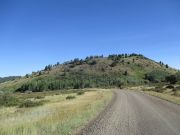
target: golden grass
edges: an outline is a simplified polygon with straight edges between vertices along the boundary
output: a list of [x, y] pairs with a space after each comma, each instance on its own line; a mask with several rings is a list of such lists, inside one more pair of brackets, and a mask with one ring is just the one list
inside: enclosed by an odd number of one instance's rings
[[160, 93], [152, 91], [146, 91], [144, 92], [150, 95], [155, 96], [168, 101], [175, 103], [180, 105], [180, 97], [175, 96], [171, 95], [168, 93]]
[[128, 88], [129, 90], [140, 91], [153, 96], [157, 97], [162, 99], [173, 103], [178, 104], [180, 105], [180, 96], [179, 98], [180, 92], [177, 92], [177, 95], [174, 95], [174, 91], [173, 93], [172, 90], [166, 89], [166, 91], [165, 89], [163, 93], [152, 91], [152, 89], [156, 88], [154, 87], [139, 86], [137, 87], [130, 87]]
[[[111, 100], [113, 93], [109, 90], [97, 90], [95, 91], [89, 91], [82, 95], [77, 97], [76, 93], [68, 94], [63, 94], [51, 96], [47, 96], [42, 100], [48, 100], [49, 102], [45, 105], [33, 108], [26, 108], [8, 107], [0, 109], [0, 135], [68, 135], [73, 133], [81, 126], [86, 123], [95, 116], [98, 112], [102, 110], [107, 103]], [[76, 98], [71, 100], [65, 100], [68, 95], [76, 96]], [[39, 99], [33, 99], [36, 100], [41, 100]]]

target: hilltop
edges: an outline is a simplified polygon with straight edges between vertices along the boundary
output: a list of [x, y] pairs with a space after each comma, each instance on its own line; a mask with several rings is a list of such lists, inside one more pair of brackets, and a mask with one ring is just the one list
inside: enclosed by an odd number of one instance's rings
[[54, 65], [49, 65], [45, 67], [45, 69], [37, 72], [33, 72], [33, 73], [17, 79], [5, 82], [0, 84], [0, 91], [17, 91], [21, 92], [30, 91], [36, 91], [53, 90], [76, 89], [83, 88], [102, 87], [106, 88], [111, 87], [116, 87], [129, 86], [149, 84], [155, 83], [164, 82], [166, 77], [170, 75], [177, 74], [178, 71], [170, 67], [162, 62], [157, 62], [146, 57], [140, 54], [120, 54], [118, 55], [109, 55], [108, 57], [98, 56], [91, 56], [84, 59], [79, 59], [77, 58], [73, 60], [66, 62], [62, 64], [58, 63]]

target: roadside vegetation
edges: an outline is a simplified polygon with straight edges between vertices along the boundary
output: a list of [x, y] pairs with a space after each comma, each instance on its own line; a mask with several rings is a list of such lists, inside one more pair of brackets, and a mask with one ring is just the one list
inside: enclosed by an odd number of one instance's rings
[[171, 85], [164, 84], [160, 84], [160, 85], [152, 87], [146, 87], [144, 86], [141, 90], [148, 94], [155, 96], [168, 101], [178, 104], [180, 104], [180, 88], [178, 84], [173, 84], [175, 85], [169, 84]]
[[[151, 75], [151, 77], [150, 77], [152, 81], [151, 84], [145, 85], [138, 87], [131, 87], [131, 89], [138, 90], [140, 90], [146, 93], [160, 98], [177, 104], [180, 104], [180, 74], [178, 71], [176, 74], [164, 75], [161, 74], [159, 77], [158, 74]], [[159, 80], [157, 79], [158, 77], [159, 79]]]
[[[140, 90], [146, 93], [160, 98], [178, 104], [180, 104], [180, 72], [176, 70], [176, 72], [169, 72], [169, 73], [165, 71], [155, 70], [150, 72], [149, 72], [145, 74], [144, 79], [146, 80], [146, 84], [137, 86], [130, 86], [129, 89], [136, 90]], [[160, 61], [160, 66], [164, 66], [165, 65], [161, 62]], [[166, 65], [165, 66], [166, 68], [170, 68]]]
[[[3, 135], [62, 135], [68, 135], [77, 131], [80, 127], [86, 123], [91, 119], [96, 116], [99, 111], [100, 111], [108, 104], [112, 97], [112, 92], [110, 90], [96, 89], [92, 90], [83, 90], [83, 92], [79, 91], [79, 92], [70, 91], [66, 93], [61, 93], [57, 91], [56, 92], [24, 93], [25, 94], [18, 93], [14, 94], [15, 99], [11, 99], [17, 104], [11, 104], [10, 100], [6, 101], [10, 103], [1, 105], [0, 110], [0, 134]], [[16, 101], [16, 98], [20, 100]]]

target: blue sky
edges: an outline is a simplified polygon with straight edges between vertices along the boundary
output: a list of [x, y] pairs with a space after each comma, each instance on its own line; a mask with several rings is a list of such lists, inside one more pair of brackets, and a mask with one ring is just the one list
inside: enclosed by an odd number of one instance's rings
[[105, 55], [117, 53], [140, 53], [157, 61], [162, 61], [173, 67], [180, 69], [180, 0], [20, 0], [0, 0], [0, 76], [21, 75], [42, 69], [45, 65], [57, 63], [57, 61], [62, 62], [78, 57], [79, 58], [83, 58], [90, 55]]

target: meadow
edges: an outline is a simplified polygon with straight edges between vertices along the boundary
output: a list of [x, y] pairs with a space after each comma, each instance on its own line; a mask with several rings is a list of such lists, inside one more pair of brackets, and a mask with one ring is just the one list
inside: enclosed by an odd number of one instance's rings
[[[78, 92], [74, 92], [72, 91], [64, 93], [55, 92], [35, 93], [17, 93], [13, 96], [24, 100], [21, 100], [20, 104], [13, 106], [0, 106], [0, 135], [67, 135], [76, 133], [79, 129], [95, 116], [108, 104], [111, 99], [113, 94], [111, 90], [97, 89], [92, 89], [90, 90], [86, 90]], [[42, 102], [42, 104], [29, 105], [26, 101], [30, 101], [30, 103], [37, 103]]]

